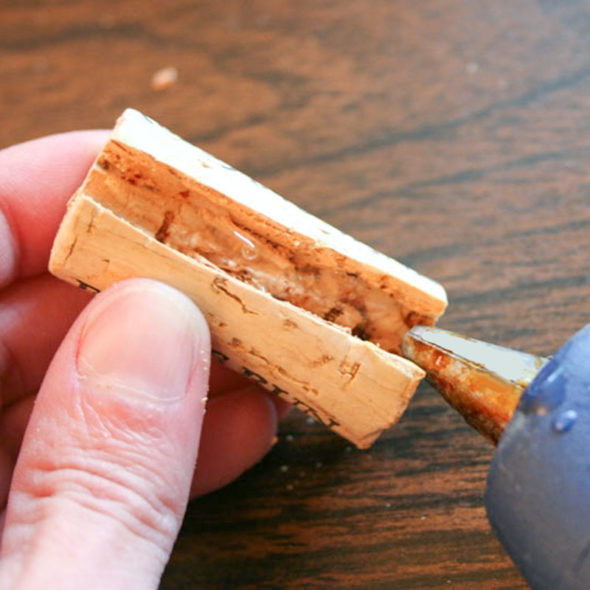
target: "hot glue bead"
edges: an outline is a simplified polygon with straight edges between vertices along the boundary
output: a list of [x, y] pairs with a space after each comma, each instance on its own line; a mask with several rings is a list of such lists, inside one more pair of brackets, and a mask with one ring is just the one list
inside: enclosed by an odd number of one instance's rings
[[518, 410], [525, 414], [533, 414], [544, 415], [561, 405], [565, 398], [565, 387], [567, 378], [561, 366], [555, 359], [551, 359], [541, 370], [533, 381], [525, 391], [521, 397]]
[[572, 409], [560, 413], [553, 419], [552, 423], [552, 427], [555, 433], [564, 433], [569, 431], [574, 425], [577, 420], [578, 416], [577, 412]]

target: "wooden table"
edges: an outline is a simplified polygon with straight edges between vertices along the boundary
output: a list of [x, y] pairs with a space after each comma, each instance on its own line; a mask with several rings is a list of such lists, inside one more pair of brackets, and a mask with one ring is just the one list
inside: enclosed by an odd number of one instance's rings
[[[590, 5], [584, 2], [432, 0], [421, 2], [381, 0], [368, 1], [170, 0], [160, 3], [130, 0], [35, 2], [28, 0], [0, 5], [1, 146], [52, 132], [111, 125], [125, 106], [136, 106], [169, 127], [335, 225], [445, 284], [451, 304], [440, 325], [501, 344], [547, 355], [590, 318], [590, 174]], [[262, 462], [230, 487], [190, 504], [182, 533], [163, 580], [163, 588], [273, 587], [422, 588], [520, 588], [526, 586], [491, 532], [483, 508], [483, 491], [492, 450], [424, 383], [399, 425], [381, 437], [370, 451], [361, 452], [302, 415], [293, 413], [283, 425], [279, 442]], [[165, 65], [179, 69], [178, 82], [163, 92], [150, 89], [151, 74]]]

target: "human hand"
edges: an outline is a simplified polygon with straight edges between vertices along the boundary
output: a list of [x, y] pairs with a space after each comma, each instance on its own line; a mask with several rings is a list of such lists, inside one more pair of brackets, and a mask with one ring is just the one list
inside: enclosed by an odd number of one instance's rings
[[[214, 363], [209, 372], [210, 346], [207, 324], [193, 303], [174, 289], [148, 279], [133, 279], [114, 286], [94, 297], [57, 280], [46, 272], [50, 248], [67, 200], [80, 183], [107, 136], [105, 131], [64, 133], [0, 151], [0, 499], [3, 527], [0, 560], [0, 588], [74, 587], [143, 588], [156, 587], [180, 527], [188, 499], [228, 483], [261, 458], [271, 446], [279, 420], [288, 405]], [[206, 416], [204, 412], [209, 380], [210, 392]], [[198, 469], [192, 477], [198, 451]]]

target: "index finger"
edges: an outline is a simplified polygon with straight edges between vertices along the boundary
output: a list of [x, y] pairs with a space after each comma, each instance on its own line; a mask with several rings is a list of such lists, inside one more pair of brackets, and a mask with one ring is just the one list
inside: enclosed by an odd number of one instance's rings
[[78, 131], [54, 135], [16, 145], [0, 151], [0, 289], [16, 279], [34, 275], [44, 271], [47, 267], [51, 245], [65, 211], [66, 202], [81, 183], [99, 151], [108, 138], [108, 131]]

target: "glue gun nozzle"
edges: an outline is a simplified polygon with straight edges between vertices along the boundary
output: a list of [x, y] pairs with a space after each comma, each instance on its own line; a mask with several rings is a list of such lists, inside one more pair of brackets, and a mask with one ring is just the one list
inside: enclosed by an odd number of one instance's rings
[[455, 333], [433, 327], [415, 326], [405, 336], [402, 347], [404, 355], [426, 371], [428, 380], [441, 394], [449, 404], [457, 410], [472, 427], [496, 444], [518, 405], [521, 394], [548, 359], [464, 337]]

